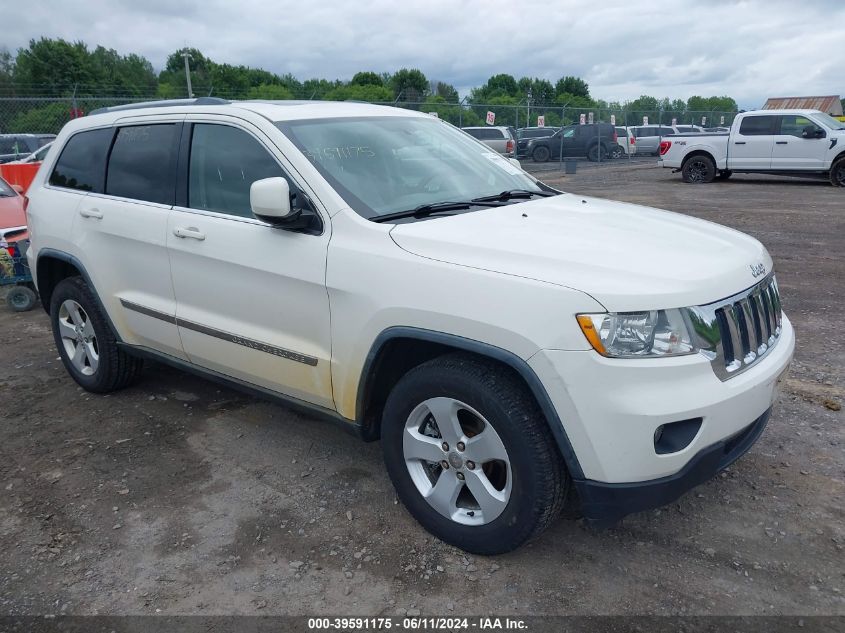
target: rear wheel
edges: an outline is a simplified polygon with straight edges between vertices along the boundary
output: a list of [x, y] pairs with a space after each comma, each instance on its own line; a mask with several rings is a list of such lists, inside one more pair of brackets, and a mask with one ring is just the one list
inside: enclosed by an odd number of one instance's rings
[[541, 146], [534, 149], [532, 153], [532, 157], [535, 162], [547, 162], [550, 157], [550, 149], [544, 146]]
[[684, 164], [682, 168], [682, 175], [684, 182], [696, 184], [712, 182], [716, 175], [716, 167], [714, 161], [709, 156], [701, 154], [690, 157]]
[[830, 171], [830, 181], [834, 186], [845, 187], [845, 155], [834, 162]]
[[596, 144], [589, 148], [587, 152], [587, 159], [592, 162], [596, 162], [600, 160], [606, 160], [607, 156], [607, 152], [604, 146]]
[[624, 148], [618, 144], [612, 148], [611, 153], [611, 158], [617, 159], [622, 158], [625, 154]]
[[431, 533], [447, 543], [476, 554], [490, 555], [510, 551], [542, 532], [560, 512], [570, 482], [542, 414], [529, 392], [508, 370], [468, 355], [457, 354], [441, 357], [414, 368], [399, 381], [387, 399], [382, 422], [382, 445], [386, 467], [400, 498], [411, 514]]
[[92, 291], [80, 277], [71, 277], [60, 282], [53, 291], [50, 304], [50, 317], [54, 338], [64, 365], [73, 379], [86, 390], [97, 393], [105, 393], [126, 387], [139, 376], [143, 363], [141, 359], [131, 356], [117, 346], [117, 342], [100, 309]]

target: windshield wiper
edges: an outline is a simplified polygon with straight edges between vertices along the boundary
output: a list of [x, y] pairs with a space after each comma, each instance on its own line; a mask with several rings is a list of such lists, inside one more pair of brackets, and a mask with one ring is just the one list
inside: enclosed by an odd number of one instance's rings
[[472, 202], [491, 202], [498, 201], [505, 202], [512, 199], [527, 199], [534, 196], [547, 197], [558, 195], [556, 192], [542, 191], [535, 191], [519, 189], [515, 189], [513, 190], [507, 190], [498, 194], [474, 198]]
[[411, 217], [418, 218], [423, 218], [439, 212], [457, 210], [468, 209], [474, 206], [492, 207], [501, 206], [492, 200], [488, 201], [481, 199], [476, 200], [464, 201], [446, 201], [421, 205], [412, 209], [399, 211], [376, 216], [370, 219], [375, 222], [388, 222], [393, 220]]

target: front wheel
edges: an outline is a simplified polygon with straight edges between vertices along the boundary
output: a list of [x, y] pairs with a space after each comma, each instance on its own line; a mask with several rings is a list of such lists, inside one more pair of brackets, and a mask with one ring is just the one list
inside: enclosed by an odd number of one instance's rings
[[54, 337], [62, 361], [71, 377], [88, 392], [106, 393], [128, 386], [139, 376], [144, 361], [128, 354], [118, 346], [115, 337], [101, 312], [94, 294], [81, 277], [71, 277], [61, 281], [53, 291], [50, 303], [50, 318]]
[[530, 393], [508, 370], [468, 355], [456, 354], [437, 358], [411, 370], [395, 385], [386, 402], [382, 423], [382, 445], [386, 467], [400, 499], [417, 521], [439, 539], [474, 554], [488, 555], [509, 552], [543, 531], [560, 512], [570, 482], [543, 415]]
[[831, 168], [830, 177], [831, 184], [838, 187], [845, 187], [845, 155], [834, 162]]
[[714, 161], [709, 156], [703, 155], [695, 155], [688, 159], [684, 164], [682, 168], [682, 177], [684, 182], [696, 184], [703, 183], [709, 183], [713, 181], [716, 175], [716, 167]]

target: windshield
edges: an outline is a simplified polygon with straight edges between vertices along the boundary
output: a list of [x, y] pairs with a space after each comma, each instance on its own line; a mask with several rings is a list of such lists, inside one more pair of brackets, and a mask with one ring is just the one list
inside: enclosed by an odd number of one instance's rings
[[369, 218], [446, 201], [463, 201], [517, 189], [541, 192], [541, 188], [530, 177], [508, 160], [450, 125], [432, 117], [383, 116], [277, 122], [277, 126], [305, 155], [332, 186], [359, 215]]
[[833, 130], [845, 129], [845, 122], [840, 121], [831, 116], [827, 114], [821, 113], [814, 113], [814, 118], [825, 126]]

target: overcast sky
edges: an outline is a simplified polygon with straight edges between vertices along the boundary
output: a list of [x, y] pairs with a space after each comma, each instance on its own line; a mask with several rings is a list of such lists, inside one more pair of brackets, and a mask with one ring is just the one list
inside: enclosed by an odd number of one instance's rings
[[0, 44], [14, 51], [35, 37], [58, 37], [145, 55], [159, 71], [169, 53], [188, 44], [216, 61], [260, 67], [282, 74], [289, 72], [301, 79], [316, 77], [349, 79], [357, 70], [392, 71], [402, 67], [418, 67], [430, 78], [454, 84], [462, 94], [498, 72], [556, 80], [564, 74], [586, 78], [594, 97], [623, 101], [643, 95], [676, 97], [732, 95], [744, 109], [761, 105], [767, 96], [845, 94], [842, 54], [845, 37], [845, 4], [840, 0], [683, 1], [607, 0], [600, 2], [560, 0], [471, 0], [448, 2], [441, 0], [312, 0], [305, 2], [270, 0], [42, 0], [4, 3]]

